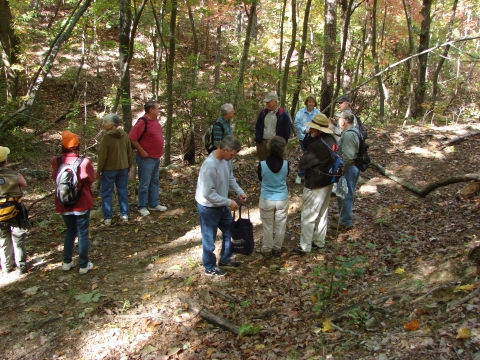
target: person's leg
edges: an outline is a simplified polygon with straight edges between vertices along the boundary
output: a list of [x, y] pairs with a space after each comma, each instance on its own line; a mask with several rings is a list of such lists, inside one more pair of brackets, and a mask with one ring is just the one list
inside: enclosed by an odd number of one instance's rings
[[79, 268], [86, 268], [88, 264], [89, 260], [88, 254], [89, 248], [89, 229], [90, 209], [85, 214], [81, 215], [75, 215], [77, 229], [78, 231], [78, 240], [79, 262]]
[[64, 264], [69, 264], [72, 262], [72, 258], [75, 239], [77, 235], [77, 225], [75, 215], [62, 215], [66, 228], [64, 240], [64, 247], [63, 260]]
[[197, 203], [197, 209], [201, 228], [202, 242], [202, 259], [203, 265], [206, 271], [213, 270], [216, 266], [216, 257], [214, 253], [215, 248], [215, 244], [214, 244], [217, 232], [217, 229], [221, 213], [219, 210], [221, 208], [206, 207]]
[[286, 221], [287, 220], [289, 203], [288, 198], [287, 199], [275, 202], [276, 209], [275, 212], [274, 229], [275, 227], [275, 237], [273, 245], [273, 250], [281, 250], [283, 243], [285, 235]]
[[265, 140], [263, 140], [261, 144], [257, 144], [256, 147], [257, 151], [257, 155], [260, 161], [266, 160], [268, 156], [267, 143], [269, 143]]
[[275, 208], [273, 202], [264, 199], [260, 196], [259, 202], [260, 214], [262, 222], [263, 233], [263, 237], [261, 251], [266, 253], [271, 251], [273, 247], [273, 228], [274, 214]]
[[160, 159], [151, 159], [151, 173], [148, 191], [148, 206], [154, 208], [159, 204], [159, 171]]
[[341, 210], [340, 215], [340, 224], [349, 227], [353, 226], [353, 210], [354, 194], [359, 176], [360, 172], [356, 166], [352, 165], [347, 168], [347, 169], [344, 175], [346, 180], [348, 189], [348, 193], [343, 201], [341, 198], [337, 198], [338, 206]]
[[301, 227], [300, 246], [304, 252], [310, 252], [311, 248], [315, 224], [322, 205], [321, 199], [319, 194], [322, 189], [317, 189], [313, 190], [306, 188], [304, 188], [302, 199]]
[[6, 273], [12, 270], [14, 264], [13, 261], [12, 243], [11, 236], [11, 226], [7, 223], [0, 222], [0, 260], [2, 269], [4, 273]]
[[137, 208], [139, 209], [146, 208], [148, 192], [148, 187], [150, 182], [150, 178], [151, 172], [149, 169], [148, 162], [149, 157], [145, 159], [140, 156], [136, 155], [135, 157], [138, 167], [138, 176], [139, 180], [138, 189], [138, 201]]
[[103, 219], [112, 219], [112, 198], [115, 180], [116, 179], [117, 171], [115, 170], [104, 170], [101, 175], [101, 191], [102, 203]]
[[[306, 170], [304, 169], [299, 169], [297, 173], [298, 177], [303, 178], [301, 179], [305, 178], [306, 172]], [[306, 149], [304, 145], [303, 140], [299, 141], [299, 143], [303, 154], [307, 153], [306, 152]]]
[[330, 200], [333, 184], [320, 189], [319, 190], [318, 194], [320, 206], [319, 215], [318, 213], [319, 222], [317, 227], [313, 236], [313, 242], [319, 247], [325, 247], [325, 240], [327, 232], [328, 226], [328, 208]]
[[222, 233], [222, 248], [220, 254], [220, 262], [224, 264], [229, 263], [233, 254], [231, 251], [231, 227], [233, 222], [233, 218], [229, 208], [227, 206], [223, 206], [219, 208], [221, 212], [219, 215], [220, 219], [218, 226]]
[[120, 216], [129, 216], [128, 193], [128, 168], [124, 169], [118, 170], [116, 178], [115, 183], [117, 190], [119, 202], [120, 212]]
[[27, 230], [16, 227], [12, 227], [12, 236], [13, 246], [15, 257], [15, 261], [17, 268], [23, 271], [26, 270], [26, 249], [25, 242], [26, 238]]

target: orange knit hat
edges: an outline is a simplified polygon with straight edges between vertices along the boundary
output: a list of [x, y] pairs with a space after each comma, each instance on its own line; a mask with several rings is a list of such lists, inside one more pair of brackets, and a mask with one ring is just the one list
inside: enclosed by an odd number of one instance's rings
[[71, 149], [75, 147], [78, 147], [79, 143], [79, 141], [77, 135], [67, 130], [66, 130], [62, 132], [62, 145], [67, 149]]

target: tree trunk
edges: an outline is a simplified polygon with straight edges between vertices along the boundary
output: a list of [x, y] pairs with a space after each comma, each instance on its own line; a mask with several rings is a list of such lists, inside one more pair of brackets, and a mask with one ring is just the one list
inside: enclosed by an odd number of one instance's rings
[[[236, 110], [241, 98], [243, 98], [244, 83], [244, 77], [248, 55], [250, 47], [251, 39], [251, 35], [253, 23], [254, 16], [256, 12], [257, 4], [257, 0], [253, 0], [251, 5], [248, 17], [248, 21], [245, 38], [244, 46], [242, 56], [240, 63], [239, 75], [235, 93], [235, 96], [233, 105]], [[232, 123], [233, 129], [235, 124], [235, 123], [234, 119]]]
[[[422, 116], [427, 84], [427, 75], [428, 53], [424, 53], [418, 57], [418, 67], [417, 82], [415, 90], [415, 105], [414, 116], [418, 117]], [[431, 16], [431, 10], [432, 0], [423, 0], [423, 4], [421, 14], [423, 17], [421, 24], [418, 53], [421, 53], [429, 47]]]
[[216, 32], [215, 53], [214, 80], [214, 88], [218, 88], [220, 81], [220, 74], [221, 52], [221, 41], [222, 29], [220, 23], [217, 27]]
[[[375, 72], [378, 73], [380, 72], [379, 60], [376, 46], [377, 40], [377, 30], [376, 32], [377, 24], [377, 10], [378, 0], [374, 0], [373, 4], [372, 17], [372, 39], [371, 46], [374, 63]], [[382, 123], [384, 122], [384, 113], [385, 95], [381, 76], [377, 76], [378, 89], [380, 97], [379, 121]]]
[[188, 5], [188, 14], [191, 27], [192, 31], [193, 38], [194, 42], [194, 53], [196, 56], [199, 52], [199, 47], [197, 33], [194, 20], [193, 13], [190, 5]]
[[69, 18], [54, 40], [47, 53], [41, 65], [35, 74], [25, 97], [27, 99], [20, 109], [16, 111], [11, 115], [5, 118], [0, 124], [0, 130], [11, 121], [26, 110], [30, 110], [35, 102], [37, 94], [50, 70], [53, 66], [56, 57], [62, 44], [68, 39], [77, 23], [89, 6], [92, 0], [83, 0], [83, 4], [81, 0], [76, 6]]
[[292, 27], [291, 41], [290, 45], [285, 62], [284, 71], [282, 81], [282, 86], [280, 100], [280, 107], [285, 108], [288, 79], [290, 67], [290, 63], [292, 55], [295, 49], [296, 41], [297, 23], [296, 16], [297, 12], [296, 7], [297, 9], [297, 4], [296, 0], [291, 0]]
[[[431, 110], [434, 109], [437, 97], [438, 89], [438, 80], [440, 72], [445, 61], [448, 56], [450, 44], [446, 45], [442, 54], [440, 58], [434, 73], [433, 80], [432, 99]], [[450, 18], [448, 33], [446, 39], [447, 41], [451, 40], [451, 36], [452, 34], [458, 0], [454, 0], [452, 11], [451, 20]]]
[[299, 98], [299, 94], [301, 90], [303, 81], [302, 82], [302, 77], [306, 47], [308, 32], [308, 27], [309, 17], [312, 0], [307, 0], [305, 9], [303, 25], [302, 37], [302, 41], [298, 57], [298, 61], [296, 77], [296, 87], [293, 96], [291, 110], [291, 118], [294, 119], [294, 115], [296, 111], [297, 105]]
[[6, 91], [6, 97], [7, 103], [10, 99], [14, 99], [17, 97], [18, 89], [18, 82], [19, 76], [17, 70], [13, 70], [14, 66], [18, 63], [20, 41], [19, 40], [15, 33], [12, 22], [13, 18], [8, 0], [0, 0], [0, 42], [3, 72], [3, 76], [5, 77]]
[[163, 50], [166, 46], [163, 40], [163, 35], [161, 30], [163, 26], [164, 15], [165, 3], [166, 0], [162, 0], [162, 6], [160, 12], [160, 18], [158, 17], [153, 4], [152, 0], [150, 0], [153, 16], [154, 14], [156, 28], [157, 30], [159, 42], [157, 49], [157, 56], [156, 54], [157, 62], [153, 66], [155, 75], [153, 81], [154, 83], [153, 88], [155, 89], [153, 95], [156, 101], [158, 99], [160, 79], [160, 76], [162, 68]]
[[280, 96], [281, 94], [281, 84], [282, 72], [283, 50], [284, 26], [284, 22], [286, 9], [287, 0], [283, 0], [282, 13], [282, 15], [280, 19], [280, 42], [279, 47], [280, 45], [279, 53], [278, 74], [279, 76], [277, 82], [277, 95]]
[[[408, 67], [410, 76], [409, 81], [407, 82], [409, 89], [407, 88], [406, 90], [408, 94], [408, 105], [407, 110], [405, 114], [405, 119], [409, 118], [411, 113], [414, 99], [414, 58], [411, 58], [410, 62]], [[410, 55], [414, 55], [414, 43], [412, 22], [411, 15], [410, 3], [406, 0], [402, 0], [406, 19], [408, 32], [409, 45]]]
[[165, 141], [164, 164], [166, 166], [170, 165], [171, 161], [170, 157], [171, 149], [173, 114], [173, 76], [175, 53], [175, 36], [177, 12], [177, 7], [178, 5], [177, 0], [172, 0], [171, 7], [171, 14], [169, 30], [169, 50], [167, 64], [167, 120], [165, 126]]
[[[336, 34], [336, 29], [337, 9], [335, 0], [325, 0], [325, 15], [324, 40], [323, 53], [322, 74], [323, 72], [322, 81], [322, 85], [320, 103], [320, 108], [323, 109], [329, 107], [333, 97], [334, 93], [335, 60], [337, 55]], [[332, 106], [330, 111], [332, 116], [334, 110]]]

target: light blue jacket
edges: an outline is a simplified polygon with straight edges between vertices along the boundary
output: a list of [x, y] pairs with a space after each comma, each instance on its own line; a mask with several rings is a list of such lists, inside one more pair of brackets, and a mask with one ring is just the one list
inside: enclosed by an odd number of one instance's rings
[[316, 115], [322, 113], [316, 107], [309, 113], [306, 106], [298, 111], [295, 118], [294, 125], [295, 128], [297, 133], [297, 137], [299, 141], [303, 141], [303, 140], [305, 136], [305, 130], [309, 128], [303, 124], [307, 122], [311, 122]]

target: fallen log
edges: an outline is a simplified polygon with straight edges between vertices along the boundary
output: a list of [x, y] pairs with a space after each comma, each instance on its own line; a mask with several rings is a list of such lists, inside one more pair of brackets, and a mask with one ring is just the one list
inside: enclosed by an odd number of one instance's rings
[[480, 181], [480, 174], [473, 173], [471, 174], [466, 174], [452, 177], [434, 182], [429, 184], [425, 188], [421, 189], [409, 183], [405, 180], [397, 176], [376, 162], [372, 161], [371, 166], [379, 170], [381, 174], [400, 184], [401, 185], [412, 192], [421, 197], [426, 197], [430, 193], [440, 187], [457, 183], [470, 181], [473, 180]]
[[188, 304], [189, 310], [199, 315], [208, 322], [217, 326], [223, 329], [231, 332], [236, 335], [240, 334], [240, 330], [238, 326], [230, 321], [221, 317], [206, 309], [202, 306], [192, 299], [182, 296], [177, 297], [183, 302]]
[[471, 133], [461, 136], [457, 137], [446, 142], [442, 143], [437, 146], [441, 149], [442, 149], [454, 143], [462, 140], [466, 138], [480, 134], [480, 130], [476, 132]]
[[230, 303], [239, 304], [240, 304], [240, 300], [237, 299], [231, 296], [215, 290], [211, 290], [211, 292], [224, 300]]

